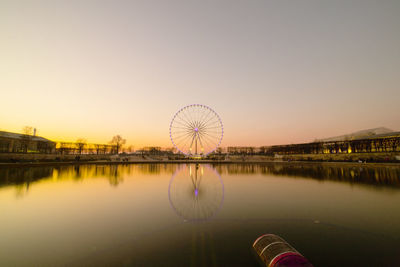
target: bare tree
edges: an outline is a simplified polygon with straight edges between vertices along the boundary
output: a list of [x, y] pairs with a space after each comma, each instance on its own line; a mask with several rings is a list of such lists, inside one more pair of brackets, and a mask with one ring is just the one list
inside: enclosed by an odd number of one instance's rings
[[119, 153], [119, 149], [126, 143], [126, 139], [124, 139], [119, 135], [115, 135], [117, 136], [114, 136], [110, 142], [110, 144], [114, 145], [116, 147], [116, 151], [117, 155]]
[[100, 152], [103, 146], [102, 144], [95, 144], [96, 152], [96, 154], [100, 154]]
[[25, 135], [32, 135], [33, 131], [33, 127], [29, 126], [24, 126], [22, 129], [22, 133]]
[[78, 149], [79, 154], [82, 154], [82, 152], [87, 142], [86, 139], [83, 138], [79, 138], [78, 140], [77, 138], [76, 145]]
[[130, 153], [134, 152], [134, 146], [130, 145], [126, 150], [126, 152]]

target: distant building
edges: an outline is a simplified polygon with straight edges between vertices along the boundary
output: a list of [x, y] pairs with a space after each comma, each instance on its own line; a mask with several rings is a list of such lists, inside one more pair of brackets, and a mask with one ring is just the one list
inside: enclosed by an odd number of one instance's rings
[[256, 147], [242, 147], [236, 146], [238, 147], [229, 147], [227, 148], [227, 152], [230, 154], [253, 154], [259, 151], [258, 150]]
[[55, 150], [56, 143], [42, 137], [32, 135], [28, 135], [8, 132], [0, 131], [0, 153], [53, 153]]
[[[343, 139], [341, 135], [338, 139], [329, 138], [329, 141], [317, 141], [309, 143], [295, 144], [283, 145], [267, 146], [261, 147], [261, 153], [266, 154], [328, 154], [361, 153], [393, 152], [400, 152], [400, 132], [389, 132], [391, 133], [376, 134], [367, 136], [363, 135], [359, 136], [353, 136], [348, 140], [339, 140]], [[350, 138], [349, 135], [345, 138]]]

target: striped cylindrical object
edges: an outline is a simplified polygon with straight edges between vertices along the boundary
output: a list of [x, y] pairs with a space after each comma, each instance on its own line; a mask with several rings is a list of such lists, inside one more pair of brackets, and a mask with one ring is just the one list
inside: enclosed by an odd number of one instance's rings
[[265, 265], [269, 267], [313, 267], [313, 265], [303, 256], [295, 249], [279, 236], [272, 234], [266, 234], [261, 236], [253, 243], [253, 247], [255, 251]]

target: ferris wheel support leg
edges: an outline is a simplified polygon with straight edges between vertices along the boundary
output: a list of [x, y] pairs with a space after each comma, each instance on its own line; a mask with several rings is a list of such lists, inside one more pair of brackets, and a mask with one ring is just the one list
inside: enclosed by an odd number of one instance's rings
[[191, 155], [192, 153], [191, 154], [193, 143], [193, 142], [195, 138], [195, 135], [194, 135], [191, 142], [189, 150], [190, 152]]
[[197, 136], [196, 134], [195, 143], [195, 154], [197, 157]]

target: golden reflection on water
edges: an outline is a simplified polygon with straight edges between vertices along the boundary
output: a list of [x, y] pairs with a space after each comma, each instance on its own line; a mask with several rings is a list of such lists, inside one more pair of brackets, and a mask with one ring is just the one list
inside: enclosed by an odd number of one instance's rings
[[[297, 229], [296, 221], [309, 222], [311, 228], [317, 225], [339, 225], [400, 239], [400, 215], [395, 212], [400, 202], [400, 167], [367, 165], [287, 164], [236, 164], [200, 165], [197, 178], [192, 164], [113, 164], [24, 167], [0, 167], [0, 209], [2, 216], [0, 223], [0, 265], [53, 266], [89, 258], [91, 262], [108, 251], [110, 258], [114, 257], [121, 247], [128, 247], [126, 255], [133, 256], [132, 252], [142, 248], [144, 261], [153, 253], [154, 246], [150, 244], [147, 250], [141, 246], [150, 236], [158, 243], [158, 235], [165, 235], [165, 244], [170, 247], [170, 240], [190, 240], [193, 232], [220, 224], [222, 228], [216, 228], [215, 233], [226, 231], [227, 236], [235, 236], [237, 231], [227, 231], [239, 221], [249, 229], [257, 222], [261, 223], [255, 234], [270, 230], [271, 226], [287, 234], [292, 230], [300, 235], [309, 228]], [[201, 230], [194, 238], [193, 244], [202, 244], [203, 238]], [[220, 246], [225, 247], [230, 241], [219, 236]], [[180, 250], [172, 248], [173, 257], [179, 258]], [[164, 251], [165, 247], [161, 245], [158, 253]], [[312, 238], [319, 240], [319, 233]], [[194, 253], [200, 253], [197, 246]]]
[[124, 177], [129, 176], [142, 175], [173, 174], [177, 167], [175, 164], [151, 164], [129, 165], [118, 165], [114, 164], [110, 165], [97, 165], [91, 164], [89, 165], [61, 166], [20, 167], [6, 167], [0, 168], [0, 187], [13, 186], [16, 188], [17, 194], [16, 192], [17, 197], [24, 196], [31, 186], [37, 183], [46, 182], [57, 182], [71, 180], [77, 181], [87, 179], [108, 179], [110, 186], [117, 186], [124, 181]]
[[224, 195], [224, 187], [222, 179], [216, 170], [211, 166], [204, 164], [190, 164], [180, 166], [171, 178], [168, 189], [168, 194], [171, 207], [185, 222], [201, 222], [209, 220], [215, 216], [222, 207]]
[[[179, 164], [127, 164], [123, 165], [111, 164], [100, 165], [90, 164], [92, 165], [58, 166], [20, 167], [4, 167], [0, 168], [0, 187], [13, 186], [16, 188], [16, 197], [23, 197], [32, 185], [41, 182], [56, 182], [69, 180], [100, 179], [107, 179], [111, 186], [117, 186], [124, 181], [124, 177], [130, 176], [143, 175], [168, 174], [172, 175], [178, 168]], [[266, 175], [309, 178], [319, 180], [327, 180], [336, 181], [354, 184], [366, 184], [368, 185], [400, 188], [400, 166], [385, 166], [363, 165], [358, 166], [313, 164], [277, 164], [218, 164], [211, 166], [221, 175], [259, 174]]]

